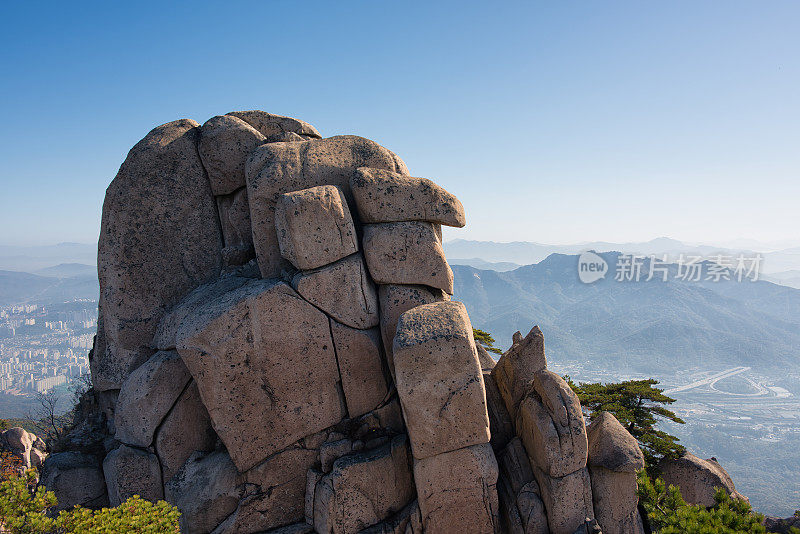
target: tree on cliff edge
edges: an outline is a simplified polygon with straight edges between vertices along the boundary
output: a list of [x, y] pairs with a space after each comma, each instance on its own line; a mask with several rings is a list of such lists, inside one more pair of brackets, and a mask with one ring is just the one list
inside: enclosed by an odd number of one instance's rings
[[678, 438], [656, 428], [659, 417], [683, 424], [683, 420], [664, 406], [674, 403], [674, 399], [663, 394], [663, 390], [654, 387], [659, 381], [652, 379], [627, 381], [616, 383], [581, 383], [577, 385], [568, 377], [564, 377], [577, 395], [583, 408], [588, 411], [590, 419], [604, 410], [612, 413], [619, 421], [638, 441], [644, 455], [647, 469], [651, 474], [655, 472], [657, 463], [664, 457], [680, 457], [686, 449], [678, 443]]

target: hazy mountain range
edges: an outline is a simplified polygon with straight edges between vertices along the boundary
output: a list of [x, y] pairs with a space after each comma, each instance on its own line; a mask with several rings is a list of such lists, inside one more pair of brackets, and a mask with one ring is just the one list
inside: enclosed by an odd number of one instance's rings
[[43, 269], [63, 264], [74, 263], [95, 266], [97, 259], [97, 244], [71, 243], [60, 243], [55, 245], [33, 246], [18, 246], [0, 245], [0, 270], [34, 273]]
[[[468, 309], [473, 325], [493, 333], [502, 349], [509, 346], [511, 335], [518, 330], [525, 334], [536, 323], [545, 331], [549, 357], [560, 362], [580, 362], [647, 374], [664, 373], [680, 368], [750, 365], [777, 370], [800, 363], [800, 290], [762, 281], [683, 282], [674, 278], [677, 266], [671, 265], [668, 281], [617, 282], [613, 274], [592, 284], [584, 284], [578, 278], [578, 255], [552, 254], [539, 263], [504, 272], [453, 265], [455, 276], [455, 299], [463, 301]], [[602, 253], [603, 257], [613, 269], [619, 253]]]
[[475, 267], [504, 271], [514, 264], [519, 266], [538, 263], [554, 253], [567, 254], [578, 254], [586, 250], [594, 250], [600, 252], [610, 252], [615, 251], [627, 254], [654, 255], [661, 257], [665, 254], [674, 261], [682, 254], [686, 256], [701, 256], [707, 258], [718, 255], [734, 257], [743, 254], [748, 257], [760, 253], [762, 257], [761, 272], [767, 277], [777, 283], [794, 287], [800, 287], [800, 247], [789, 247], [775, 250], [775, 243], [763, 243], [747, 240], [741, 240], [723, 245], [691, 244], [665, 237], [661, 237], [647, 242], [631, 243], [591, 242], [567, 245], [554, 245], [531, 242], [508, 242], [478, 241], [457, 239], [443, 243], [445, 252], [451, 264], [468, 265]]
[[95, 266], [76, 263], [68, 263], [53, 266], [38, 270], [36, 274], [14, 271], [0, 270], [0, 306], [28, 303], [50, 304], [68, 301], [75, 299], [90, 299], [97, 300], [99, 295], [99, 285]]

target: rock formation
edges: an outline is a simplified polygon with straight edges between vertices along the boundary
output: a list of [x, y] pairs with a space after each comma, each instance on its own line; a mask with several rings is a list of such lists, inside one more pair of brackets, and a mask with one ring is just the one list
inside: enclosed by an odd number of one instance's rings
[[[562, 379], [546, 369], [543, 333], [536, 327], [496, 362], [473, 339], [472, 326], [463, 304], [450, 301], [454, 277], [442, 250], [441, 225], [465, 226], [465, 211], [457, 198], [428, 179], [413, 177], [398, 156], [370, 140], [353, 136], [323, 137], [304, 121], [249, 110], [214, 117], [202, 125], [183, 119], [157, 127], [132, 149], [106, 193], [98, 255], [101, 295], [98, 331], [90, 358], [100, 426], [91, 427], [96, 439], [70, 438], [76, 450], [56, 453], [45, 462], [43, 479], [63, 502], [88, 506], [115, 505], [132, 495], [172, 502], [182, 511], [181, 528], [186, 533], [371, 533], [375, 534], [534, 533], [569, 534], [592, 531], [596, 519], [608, 532], [641, 533], [632, 478], [642, 459], [635, 442], [613, 418], [603, 417], [586, 430], [580, 403]], [[86, 487], [78, 493], [68, 479]]]
[[45, 443], [33, 433], [27, 431], [20, 427], [13, 427], [5, 430], [0, 433], [0, 451], [5, 451], [17, 458], [22, 469], [41, 466], [47, 455], [47, 449]]
[[683, 456], [673, 459], [663, 459], [659, 465], [662, 477], [666, 485], [673, 485], [679, 487], [683, 498], [688, 504], [696, 504], [708, 507], [715, 504], [714, 494], [717, 488], [723, 488], [732, 498], [749, 501], [746, 497], [737, 492], [731, 478], [715, 458], [701, 459], [687, 451]]

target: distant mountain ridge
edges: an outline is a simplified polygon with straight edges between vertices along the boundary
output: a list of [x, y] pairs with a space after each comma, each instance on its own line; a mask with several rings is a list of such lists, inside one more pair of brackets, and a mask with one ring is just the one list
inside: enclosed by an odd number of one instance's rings
[[508, 262], [526, 265], [538, 263], [554, 253], [567, 254], [578, 254], [587, 250], [593, 250], [601, 252], [620, 252], [628, 254], [655, 255], [660, 257], [667, 254], [674, 262], [680, 254], [701, 256], [706, 258], [720, 254], [730, 256], [744, 255], [753, 256], [759, 252], [762, 256], [762, 273], [779, 273], [800, 268], [800, 247], [789, 248], [781, 250], [758, 252], [762, 249], [734, 248], [712, 245], [690, 244], [666, 237], [661, 237], [645, 242], [619, 243], [607, 242], [593, 242], [565, 245], [554, 245], [532, 242], [508, 242], [478, 241], [458, 239], [445, 242], [443, 246], [448, 258], [471, 258], [493, 263]]
[[[582, 284], [577, 277], [577, 255], [552, 254], [539, 263], [503, 273], [453, 264], [455, 277], [455, 299], [464, 302], [475, 326], [491, 332], [503, 348], [509, 346], [511, 335], [519, 329], [524, 334], [537, 323], [547, 335], [549, 356], [560, 362], [579, 362], [635, 372], [673, 371], [677, 368], [750, 365], [778, 370], [785, 366], [800, 364], [800, 290], [765, 282], [684, 282], [673, 279], [678, 267], [671, 265], [669, 281], [616, 282], [613, 273], [594, 284]], [[619, 253], [602, 253], [610, 266], [615, 264]]]
[[21, 272], [0, 270], [0, 306], [4, 306], [27, 303], [49, 304], [73, 300], [77, 298], [98, 300], [99, 296], [99, 285], [96, 273], [73, 276], [44, 276]]
[[33, 273], [56, 265], [74, 263], [95, 266], [97, 259], [97, 245], [80, 243], [60, 243], [55, 245], [29, 246], [18, 246], [0, 245], [0, 270], [15, 271]]

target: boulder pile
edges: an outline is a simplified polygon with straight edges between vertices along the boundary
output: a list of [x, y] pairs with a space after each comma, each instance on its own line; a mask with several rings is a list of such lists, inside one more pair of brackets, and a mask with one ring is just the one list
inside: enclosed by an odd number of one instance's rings
[[[460, 200], [430, 180], [411, 176], [401, 158], [374, 142], [354, 135], [324, 138], [308, 123], [256, 110], [216, 116], [201, 126], [186, 118], [159, 126], [133, 147], [106, 193], [99, 244], [100, 318], [91, 357], [92, 381], [107, 433], [98, 458], [67, 451], [48, 458], [53, 481], [78, 473], [94, 486], [69, 502], [91, 506], [104, 499], [113, 506], [136, 494], [151, 500], [165, 499], [180, 508], [183, 533], [343, 533], [398, 534], [595, 532], [642, 533], [636, 506], [634, 471], [643, 465], [636, 441], [608, 414], [586, 429], [579, 401], [562, 378], [546, 369], [543, 334], [536, 327], [524, 338], [518, 333], [510, 350], [496, 363], [475, 340], [464, 304], [452, 301], [453, 275], [442, 250], [441, 225], [464, 227], [466, 220]], [[54, 482], [51, 487], [61, 497], [71, 488]]]

